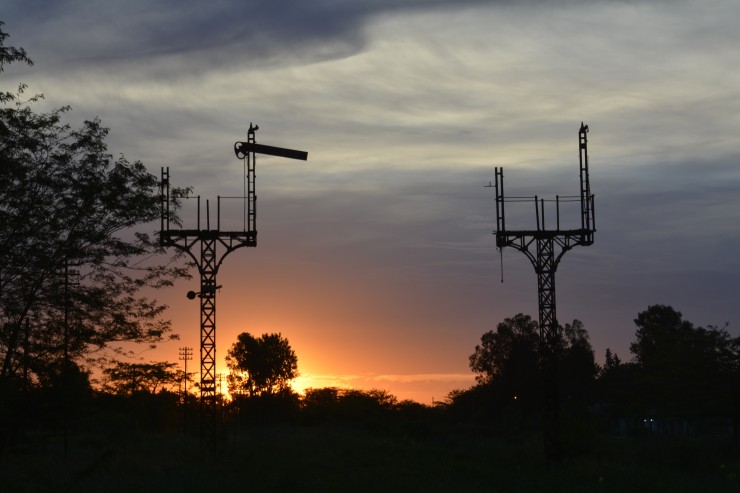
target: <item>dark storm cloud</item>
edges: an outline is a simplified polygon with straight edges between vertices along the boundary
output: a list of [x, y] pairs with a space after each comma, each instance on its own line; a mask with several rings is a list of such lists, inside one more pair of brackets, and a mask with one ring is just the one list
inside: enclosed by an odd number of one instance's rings
[[365, 42], [364, 28], [368, 21], [378, 15], [395, 11], [461, 7], [482, 2], [474, 0], [453, 2], [436, 0], [397, 1], [385, 0], [347, 1], [325, 0], [308, 1], [296, 0], [266, 1], [181, 1], [177, 0], [108, 2], [102, 4], [96, 0], [62, 1], [11, 0], [5, 5], [3, 17], [7, 24], [6, 29], [36, 57], [58, 69], [64, 66], [91, 63], [120, 63], [128, 60], [165, 59], [187, 54], [194, 74], [213, 64], [235, 64], [245, 67], [295, 60], [305, 61], [346, 56], [361, 49]]
[[191, 2], [169, 1], [155, 2], [133, 1], [102, 4], [92, 1], [33, 2], [33, 7], [20, 0], [10, 10], [7, 28], [20, 40], [26, 37], [24, 33], [33, 32], [33, 37], [23, 44], [38, 58], [44, 59], [45, 64], [61, 65], [95, 63], [121, 63], [131, 59], [138, 62], [188, 55], [193, 64], [191, 70], [197, 73], [214, 60], [224, 63], [241, 59], [256, 65], [283, 52], [310, 52], [315, 45], [340, 41], [346, 48], [361, 44], [360, 13], [349, 11], [327, 13], [322, 5], [311, 2]]
[[[5, 2], [2, 18], [6, 23], [6, 29], [46, 67], [58, 70], [92, 63], [99, 64], [171, 60], [186, 54], [190, 74], [197, 74], [215, 65], [221, 66], [258, 67], [266, 64], [302, 62], [345, 57], [362, 49], [366, 42], [365, 29], [368, 22], [379, 16], [412, 11], [459, 10], [478, 5], [500, 5], [514, 8], [541, 4], [552, 6], [553, 2], [537, 0], [515, 2], [472, 0], [281, 0], [277, 1], [255, 0], [250, 1], [216, 0], [205, 2], [194, 0], [165, 0], [157, 1], [135, 0], [102, 3], [96, 0], [10, 0]], [[558, 4], [574, 3], [564, 0]]]

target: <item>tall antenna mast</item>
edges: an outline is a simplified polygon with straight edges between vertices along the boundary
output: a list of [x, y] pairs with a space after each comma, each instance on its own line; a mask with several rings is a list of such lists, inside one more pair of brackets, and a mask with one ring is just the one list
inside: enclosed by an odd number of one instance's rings
[[[592, 244], [595, 230], [594, 197], [590, 190], [587, 147], [588, 126], [582, 123], [579, 132], [580, 173], [580, 196], [556, 196], [553, 201], [536, 197], [513, 197], [507, 200], [504, 196], [503, 168], [495, 167], [495, 197], [497, 222], [496, 241], [497, 248], [511, 247], [525, 254], [531, 262], [538, 277], [539, 326], [540, 332], [540, 363], [543, 381], [543, 428], [545, 455], [549, 462], [559, 462], [562, 456], [559, 427], [559, 401], [557, 380], [559, 332], [556, 311], [555, 274], [560, 261], [566, 252], [576, 246], [588, 246]], [[531, 202], [535, 207], [536, 229], [507, 231], [505, 216], [507, 202]], [[580, 227], [575, 229], [561, 229], [560, 212], [561, 203], [580, 201]], [[545, 223], [545, 202], [555, 205], [555, 227], [548, 229]]]
[[244, 247], [257, 247], [256, 217], [255, 154], [259, 153], [303, 160], [307, 160], [307, 152], [255, 144], [255, 133], [259, 127], [250, 123], [247, 142], [236, 142], [234, 148], [236, 156], [245, 161], [245, 196], [239, 197], [245, 204], [243, 231], [221, 231], [221, 199], [236, 198], [217, 196], [216, 228], [211, 228], [209, 200], [206, 200], [206, 229], [201, 228], [201, 197], [197, 196], [197, 229], [170, 229], [170, 184], [169, 167], [161, 169], [161, 223], [160, 242], [162, 246], [173, 247], [188, 254], [197, 266], [200, 276], [200, 292], [189, 291], [187, 295], [189, 299], [200, 298], [200, 348], [201, 438], [214, 448], [218, 421], [218, 396], [216, 382], [216, 291], [222, 287], [216, 284], [216, 275], [225, 257], [236, 249]]

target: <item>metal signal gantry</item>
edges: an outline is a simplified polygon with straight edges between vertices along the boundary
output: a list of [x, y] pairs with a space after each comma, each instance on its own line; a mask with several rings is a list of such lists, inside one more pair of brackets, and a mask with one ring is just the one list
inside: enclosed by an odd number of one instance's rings
[[[162, 168], [160, 185], [161, 213], [160, 244], [165, 247], [173, 247], [189, 255], [198, 269], [200, 276], [200, 292], [188, 292], [188, 298], [193, 299], [197, 296], [200, 300], [200, 345], [201, 367], [200, 375], [201, 413], [201, 432], [203, 440], [215, 446], [215, 437], [219, 420], [217, 387], [216, 382], [216, 291], [222, 287], [216, 284], [217, 273], [225, 257], [236, 249], [244, 247], [257, 247], [255, 169], [257, 153], [307, 160], [307, 153], [293, 150], [255, 144], [255, 133], [259, 127], [250, 123], [247, 142], [237, 142], [234, 147], [237, 157], [244, 160], [244, 197], [217, 197], [216, 228], [211, 228], [209, 203], [206, 199], [205, 229], [201, 229], [201, 196], [197, 196], [197, 218], [196, 229], [171, 229], [170, 194], [170, 183], [169, 168]], [[221, 198], [238, 198], [244, 201], [244, 212], [243, 231], [221, 231]]]
[[[594, 196], [590, 190], [587, 140], [588, 126], [582, 123], [579, 132], [580, 173], [580, 196], [556, 196], [553, 201], [536, 197], [512, 197], [507, 200], [504, 196], [503, 168], [495, 167], [495, 196], [497, 221], [496, 246], [500, 249], [511, 247], [525, 254], [531, 262], [538, 277], [538, 296], [540, 339], [540, 362], [543, 381], [543, 429], [545, 453], [548, 462], [558, 462], [562, 456], [559, 428], [559, 401], [557, 381], [559, 332], [556, 310], [555, 273], [564, 253], [576, 246], [588, 246], [593, 244], [595, 228]], [[529, 202], [534, 204], [536, 219], [536, 229], [508, 230], [506, 226], [505, 211], [506, 202]], [[562, 203], [580, 201], [580, 227], [561, 229], [560, 208]], [[545, 224], [545, 202], [555, 203], [555, 229], [548, 229]]]

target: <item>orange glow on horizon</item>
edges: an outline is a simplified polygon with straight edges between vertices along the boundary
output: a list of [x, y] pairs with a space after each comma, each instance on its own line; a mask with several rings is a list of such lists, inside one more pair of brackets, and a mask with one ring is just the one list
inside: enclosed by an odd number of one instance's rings
[[[304, 397], [307, 389], [334, 388], [346, 390], [352, 389], [361, 391], [378, 390], [386, 391], [397, 398], [399, 402], [405, 400], [410, 400], [429, 405], [445, 400], [450, 391], [457, 389], [467, 389], [475, 383], [473, 374], [428, 374], [384, 375], [378, 374], [350, 375], [335, 375], [311, 373], [302, 373], [289, 384], [295, 392]], [[217, 377], [221, 377], [221, 384], [218, 389], [224, 396], [225, 400], [231, 400], [226, 378], [229, 372], [225, 365], [218, 367]], [[194, 386], [188, 389], [192, 395], [199, 395], [197, 388]], [[199, 381], [199, 373], [196, 368], [194, 381]]]
[[[338, 259], [329, 267], [298, 261], [295, 257], [282, 260], [279, 271], [264, 266], [272, 262], [270, 244], [263, 249], [237, 251], [225, 260], [218, 281], [223, 287], [217, 294], [216, 373], [224, 375], [222, 391], [227, 394], [225, 355], [243, 331], [257, 336], [267, 333], [279, 333], [286, 338], [297, 355], [299, 376], [290, 386], [301, 395], [306, 389], [331, 387], [362, 390], [383, 390], [402, 400], [408, 399], [427, 404], [444, 400], [452, 390], [469, 388], [475, 381], [468, 367], [468, 357], [480, 337], [461, 337], [458, 329], [461, 325], [478, 327], [484, 324], [458, 316], [469, 312], [462, 306], [449, 307], [438, 302], [438, 298], [448, 299], [453, 286], [413, 285], [368, 271], [361, 266], [348, 269], [346, 260]], [[193, 271], [193, 279], [177, 281], [172, 287], [153, 294], [170, 307], [165, 316], [171, 319], [173, 330], [181, 338], [160, 345], [146, 355], [149, 360], [178, 362], [178, 349], [185, 346], [193, 348], [193, 358], [187, 368], [197, 382], [200, 374], [200, 308], [198, 302], [186, 298], [185, 293], [197, 287], [198, 273]]]

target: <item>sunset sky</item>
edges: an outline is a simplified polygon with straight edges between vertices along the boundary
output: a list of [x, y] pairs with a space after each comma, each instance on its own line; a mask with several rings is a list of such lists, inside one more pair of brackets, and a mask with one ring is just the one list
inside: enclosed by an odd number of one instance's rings
[[[110, 129], [109, 152], [146, 163], [152, 174], [169, 165], [173, 185], [192, 185], [203, 199], [242, 194], [242, 163], [233, 154], [234, 141], [245, 140], [250, 121], [259, 124], [258, 143], [308, 151], [308, 162], [265, 156], [257, 159], [258, 248], [238, 250], [225, 259], [219, 275], [217, 337], [219, 366], [238, 333], [281, 332], [296, 350], [301, 376], [297, 388], [335, 385], [380, 389], [428, 404], [474, 382], [467, 362], [482, 334], [519, 311], [537, 317], [536, 275], [524, 254], [503, 251], [504, 283], [494, 236], [493, 168], [504, 166], [507, 195], [578, 194], [578, 128], [588, 123], [592, 190], [596, 197], [597, 232], [594, 245], [567, 252], [556, 275], [558, 320], [582, 319], [600, 362], [607, 346], [628, 361], [636, 314], [652, 304], [670, 304], [696, 325], [725, 325], [737, 336], [740, 328], [740, 5], [737, 0], [669, 1], [483, 0], [229, 0], [195, 1], [3, 0], [0, 15], [10, 45], [24, 47], [36, 66], [9, 66], [0, 81], [5, 91], [22, 81], [47, 97], [39, 109], [72, 105], [71, 123], [98, 116]], [[199, 345], [199, 305], [184, 294], [198, 288], [197, 276], [155, 296], [166, 302], [180, 340], [140, 354], [145, 359], [177, 362], [179, 347]], [[221, 228], [242, 224], [240, 213], [225, 212]]]

